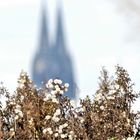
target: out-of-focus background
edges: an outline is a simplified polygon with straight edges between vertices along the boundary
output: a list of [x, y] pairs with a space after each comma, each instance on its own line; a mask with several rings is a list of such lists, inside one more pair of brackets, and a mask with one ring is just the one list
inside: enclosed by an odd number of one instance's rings
[[101, 0], [41, 0], [0, 0], [0, 81], [4, 82], [4, 84], [10, 91], [14, 91], [17, 84], [17, 79], [21, 70], [27, 71], [30, 76], [32, 75], [33, 60], [39, 47], [41, 23], [42, 9], [42, 4], [46, 6], [46, 14], [49, 37], [52, 42], [54, 41], [56, 32], [57, 16], [57, 10], [58, 6], [62, 8], [63, 24], [63, 28], [65, 37], [65, 46], [72, 62], [75, 79], [75, 82], [80, 92], [80, 97], [84, 97], [87, 95], [93, 95], [98, 86], [98, 78], [102, 66], [105, 66], [110, 73], [113, 74], [115, 65], [119, 64], [128, 70], [131, 78], [136, 84], [135, 88], [138, 92], [140, 88], [140, 21], [140, 4], [139, 0]]

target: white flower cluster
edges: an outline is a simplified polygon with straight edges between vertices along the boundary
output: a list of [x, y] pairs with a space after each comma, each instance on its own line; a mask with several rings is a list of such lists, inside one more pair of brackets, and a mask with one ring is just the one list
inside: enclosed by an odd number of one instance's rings
[[55, 80], [51, 79], [47, 82], [46, 86], [48, 91], [47, 92], [45, 98], [44, 96], [44, 101], [50, 101], [50, 100], [55, 103], [59, 103], [58, 98], [57, 100], [57, 95], [63, 95], [65, 91], [66, 92], [68, 89], [69, 85], [70, 84], [66, 83], [63, 85], [62, 86], [62, 81], [59, 79], [53, 79]]
[[24, 96], [22, 94], [20, 97], [21, 102], [23, 102], [24, 98]]
[[65, 128], [61, 126], [59, 127], [60, 131], [59, 129], [57, 134], [57, 131], [54, 135], [55, 137], [59, 137], [60, 135], [61, 139], [69, 138], [67, 139], [71, 140], [74, 140], [74, 137], [76, 137], [76, 134], [75, 136], [73, 131], [68, 132], [70, 133], [64, 133], [66, 134], [62, 133], [62, 130], [60, 129]]
[[99, 107], [101, 108], [99, 109], [104, 110], [104, 106], [103, 105]]
[[84, 123], [85, 120], [84, 120], [83, 116], [82, 116], [78, 114], [82, 114], [86, 111], [85, 110], [82, 106], [80, 107], [75, 109], [73, 113], [75, 119], [76, 117], [77, 121], [78, 119], [80, 123]]
[[115, 98], [115, 97], [111, 95], [112, 96], [109, 96], [105, 97], [109, 100], [114, 100]]
[[59, 79], [53, 79], [55, 80], [51, 79], [47, 82], [46, 86], [49, 90], [50, 91], [52, 92], [50, 93], [55, 95], [56, 94], [60, 94], [60, 95], [64, 94], [64, 91], [65, 93], [68, 89], [69, 85], [70, 84], [66, 83], [63, 85], [62, 86], [62, 81]]
[[59, 103], [56, 97], [56, 95], [48, 93], [47, 94], [43, 100], [45, 101], [45, 102], [50, 100], [55, 103]]
[[[23, 79], [19, 79], [18, 81], [19, 83], [18, 87], [22, 89], [25, 85], [24, 85], [26, 81], [24, 78]], [[22, 74], [19, 76], [24, 77], [28, 74], [22, 70], [21, 73]]]
[[20, 105], [16, 105], [15, 110], [14, 110], [16, 115], [15, 116], [15, 120], [19, 119], [20, 116], [22, 119], [23, 116], [23, 112], [21, 110], [21, 106]]
[[53, 116], [47, 115], [46, 114], [45, 120], [51, 120], [55, 123], [59, 123], [59, 125], [54, 129], [53, 127], [53, 131], [51, 127], [45, 128], [44, 127], [43, 132], [44, 136], [46, 134], [52, 135], [56, 138], [64, 139], [75, 140], [73, 139], [77, 137], [76, 136], [73, 131], [69, 131], [67, 132], [69, 125], [67, 122], [63, 123], [60, 122], [60, 119], [61, 111], [58, 107], [54, 113]]
[[58, 131], [60, 133], [62, 133], [64, 128], [68, 127], [68, 125], [69, 124], [65, 123], [61, 125], [60, 124]]
[[10, 100], [9, 105], [16, 105], [15, 101], [11, 101]]
[[46, 134], [48, 132], [51, 136], [53, 133], [52, 128], [47, 128], [43, 129], [43, 134]]
[[47, 115], [45, 116], [45, 120], [50, 120], [50, 119], [56, 123], [60, 121], [60, 116], [61, 112], [60, 109], [56, 109], [55, 114], [54, 112], [53, 116]]
[[60, 119], [59, 116], [61, 113], [60, 109], [57, 109], [52, 118], [53, 121], [57, 123], [57, 121], [58, 123]]
[[[43, 134], [47, 134], [46, 133], [50, 135], [52, 135], [53, 133], [54, 137], [59, 138], [57, 137], [61, 137], [63, 139], [67, 138], [68, 136], [69, 140], [74, 140], [72, 139], [74, 134], [74, 133], [75, 132], [71, 131], [67, 133], [64, 131], [62, 130], [65, 129], [68, 127], [68, 124], [66, 123], [63, 124], [59, 125], [54, 132], [52, 129], [53, 128], [47, 127], [49, 128], [44, 128], [43, 130]], [[56, 112], [57, 115], [60, 113], [58, 109]]]
[[49, 115], [48, 114], [45, 118], [45, 120], [47, 120], [51, 119], [51, 116]]
[[68, 127], [68, 124], [66, 123], [63, 124], [59, 125], [60, 126], [56, 129], [57, 133], [55, 133], [55, 137], [58, 137], [59, 136], [63, 139], [68, 137], [68, 133], [67, 133], [64, 131], [62, 130]]

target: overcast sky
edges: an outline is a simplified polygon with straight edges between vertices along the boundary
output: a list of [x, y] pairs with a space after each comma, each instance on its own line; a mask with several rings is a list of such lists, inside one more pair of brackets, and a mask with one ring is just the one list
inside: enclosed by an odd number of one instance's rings
[[[127, 36], [130, 32], [130, 26], [127, 19], [124, 14], [120, 12], [115, 4], [108, 0], [61, 0], [57, 1], [61, 3], [63, 11], [65, 30], [65, 37], [67, 44], [67, 48], [71, 54], [74, 65], [75, 70], [76, 82], [81, 92], [81, 98], [88, 94], [93, 95], [97, 87], [98, 81], [98, 77], [100, 74], [101, 67], [105, 66], [111, 74], [113, 73], [115, 64], [119, 64], [123, 66], [123, 67], [127, 69], [132, 79], [136, 84], [136, 89], [139, 89], [140, 85], [140, 53], [139, 42], [131, 40], [131, 36]], [[33, 59], [33, 56], [38, 46], [37, 47], [39, 36], [41, 8], [41, 0], [0, 0], [0, 81], [3, 81], [10, 91], [14, 91], [17, 83], [17, 79], [19, 76], [19, 74], [22, 69], [26, 71], [31, 75], [31, 63]], [[50, 35], [53, 39], [55, 35], [55, 22], [56, 6], [56, 0], [46, 0], [46, 4], [48, 13]]]

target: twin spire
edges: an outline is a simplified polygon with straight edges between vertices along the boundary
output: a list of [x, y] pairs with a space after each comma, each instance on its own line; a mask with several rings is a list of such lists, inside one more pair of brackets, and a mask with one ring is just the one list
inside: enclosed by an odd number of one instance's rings
[[42, 6], [41, 25], [40, 40], [40, 44], [39, 44], [42, 48], [43, 49], [49, 49], [49, 47], [56, 47], [56, 46], [58, 47], [59, 45], [59, 50], [61, 51], [65, 51], [63, 50], [65, 45], [64, 39], [64, 35], [62, 21], [63, 21], [62, 17], [62, 13], [60, 3], [60, 1], [58, 1], [57, 9], [57, 13], [56, 17], [57, 15], [56, 23], [55, 42], [52, 43], [55, 43], [51, 45], [49, 41], [50, 41], [49, 35], [48, 24], [47, 26], [48, 22], [47, 17], [46, 5], [44, 1], [43, 2]]
[[41, 28], [39, 43], [39, 47], [35, 55], [33, 63], [32, 72], [32, 76], [33, 80], [37, 86], [38, 87], [39, 87], [43, 84], [40, 83], [48, 81], [50, 79], [58, 78], [62, 80], [65, 83], [69, 83], [70, 86], [68, 91], [65, 95], [73, 99], [75, 98], [75, 81], [73, 71], [73, 67], [70, 56], [69, 57], [69, 52], [67, 52], [66, 47], [63, 30], [62, 20], [62, 14], [61, 9], [60, 2], [61, 1], [57, 0], [58, 4], [57, 11], [56, 30], [55, 35], [56, 35], [55, 40], [51, 45], [49, 41], [50, 41], [49, 34], [47, 24], [48, 23], [46, 15], [46, 7], [44, 1], [43, 2], [44, 5], [43, 6], [41, 18]]
[[43, 6], [42, 10], [42, 14], [41, 17], [42, 15], [41, 19], [42, 17], [41, 24], [41, 28], [40, 41], [41, 44], [39, 45], [43, 48], [41, 49], [45, 49], [47, 44], [48, 47], [49, 43], [48, 34], [48, 29], [46, 25], [47, 25], [47, 23], [46, 19], [47, 21], [46, 16], [46, 11], [45, 6]]

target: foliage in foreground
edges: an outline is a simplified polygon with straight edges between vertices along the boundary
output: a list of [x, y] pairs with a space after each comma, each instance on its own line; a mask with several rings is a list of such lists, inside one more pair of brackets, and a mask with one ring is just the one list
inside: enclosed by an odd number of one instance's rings
[[92, 100], [88, 96], [84, 100], [80, 100], [80, 106], [75, 108], [74, 102], [68, 98], [63, 95], [68, 89], [69, 84], [63, 84], [61, 80], [57, 79], [50, 79], [42, 88], [38, 89], [34, 86], [32, 82], [29, 78], [26, 73], [22, 72], [18, 81], [18, 85], [17, 89], [12, 96], [2, 85], [0, 89], [1, 98], [4, 97], [6, 101], [5, 108], [1, 102], [0, 105], [0, 139], [3, 140], [127, 140], [138, 139], [140, 128], [137, 126], [139, 118], [139, 112], [135, 113], [133, 112], [132, 107], [133, 102], [140, 96], [133, 91], [133, 85], [126, 70], [119, 66], [117, 66], [114, 78], [110, 79], [107, 72], [104, 68], [101, 72], [99, 87]]

